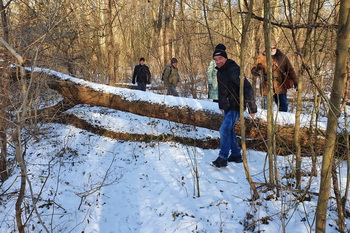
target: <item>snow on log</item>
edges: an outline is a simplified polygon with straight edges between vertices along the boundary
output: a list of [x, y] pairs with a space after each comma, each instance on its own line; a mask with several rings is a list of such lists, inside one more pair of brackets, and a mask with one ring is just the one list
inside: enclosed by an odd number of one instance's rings
[[[163, 119], [175, 122], [202, 127], [215, 130], [219, 130], [223, 117], [216, 103], [210, 101], [163, 95], [116, 87], [90, 82], [50, 70], [40, 69], [36, 69], [35, 72], [46, 73], [51, 77], [47, 82], [49, 87], [56, 90], [69, 101], [75, 104], [86, 104], [106, 107], [122, 111], [125, 111], [140, 115]], [[294, 137], [294, 125], [276, 125], [276, 141], [278, 154], [290, 154], [295, 152]], [[266, 144], [266, 122], [258, 118], [254, 119], [246, 118], [246, 137], [255, 140], [253, 144], [248, 143], [253, 150], [256, 144], [260, 151]], [[303, 153], [306, 155], [310, 153], [310, 145], [313, 145], [316, 154], [322, 153], [324, 142], [323, 132], [318, 133], [317, 142], [315, 138], [310, 138], [309, 131], [306, 127], [301, 129], [300, 133], [301, 137], [300, 141]], [[240, 124], [238, 123], [234, 131], [240, 136]], [[255, 142], [260, 140], [260, 144]]]
[[218, 130], [222, 121], [222, 115], [219, 110], [216, 103], [209, 101], [162, 95], [123, 88], [114, 87], [102, 84], [97, 84], [79, 79], [53, 71], [47, 71], [51, 77], [47, 82], [48, 86], [53, 89], [57, 90], [60, 94], [73, 103], [78, 104], [86, 104], [105, 107], [125, 111], [144, 116], [148, 116], [167, 120], [211, 129]]

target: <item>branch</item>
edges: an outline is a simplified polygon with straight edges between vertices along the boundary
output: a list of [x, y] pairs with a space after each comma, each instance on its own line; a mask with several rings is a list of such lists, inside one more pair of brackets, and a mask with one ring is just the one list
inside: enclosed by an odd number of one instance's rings
[[19, 61], [20, 65], [23, 65], [24, 61], [23, 57], [16, 52], [2, 37], [0, 37], [0, 41], [11, 54]]
[[[338, 25], [336, 24], [315, 23], [311, 24], [289, 24], [274, 22], [271, 21], [271, 24], [279, 27], [293, 29], [313, 28], [328, 28], [333, 30], [338, 29]], [[251, 17], [259, 21], [264, 21], [264, 18], [256, 15], [253, 12], [251, 16]], [[239, 12], [237, 13], [245, 14], [249, 14], [249, 12]]]

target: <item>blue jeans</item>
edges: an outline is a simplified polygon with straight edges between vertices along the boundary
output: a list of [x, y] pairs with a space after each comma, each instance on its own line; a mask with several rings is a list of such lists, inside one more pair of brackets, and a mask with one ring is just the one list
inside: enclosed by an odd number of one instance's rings
[[228, 159], [229, 153], [231, 149], [231, 155], [236, 156], [241, 156], [241, 150], [239, 146], [238, 142], [234, 129], [235, 126], [240, 117], [240, 113], [241, 112], [232, 110], [224, 114], [224, 119], [222, 124], [220, 128], [220, 148], [219, 157], [223, 158], [224, 159]]
[[276, 94], [273, 96], [274, 100], [277, 105], [278, 107], [279, 105], [279, 111], [283, 112], [287, 112], [288, 110], [287, 98], [287, 94], [286, 93], [284, 94]]

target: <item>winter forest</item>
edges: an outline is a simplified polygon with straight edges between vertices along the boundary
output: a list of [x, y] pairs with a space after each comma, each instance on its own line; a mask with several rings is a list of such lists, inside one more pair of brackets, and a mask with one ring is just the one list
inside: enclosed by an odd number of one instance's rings
[[[299, 232], [350, 232], [350, 124], [350, 47], [350, 0], [236, 0], [96, 0], [0, 0], [1, 27], [0, 40], [0, 232], [140, 232], [144, 233], [165, 232]], [[246, 76], [253, 88], [258, 111], [253, 118], [241, 106], [240, 119], [234, 128], [242, 151], [243, 163], [229, 163], [227, 167], [217, 168], [210, 163], [218, 157], [220, 149], [220, 127], [224, 118], [216, 102], [209, 98], [207, 72], [216, 44], [225, 44], [228, 57], [240, 65], [241, 89]], [[273, 77], [270, 53], [276, 41], [278, 49], [288, 57], [299, 80], [287, 93], [289, 112], [280, 112], [273, 101]], [[172, 57], [177, 59], [180, 81], [177, 87], [178, 97], [167, 95], [161, 76]], [[252, 70], [259, 55], [266, 52], [268, 93], [267, 98], [267, 110], [263, 108], [263, 97], [260, 89], [262, 77], [252, 75]], [[132, 83], [133, 72], [141, 57], [145, 58], [152, 78], [145, 91], [137, 90], [137, 85]], [[242, 104], [244, 100], [242, 91], [239, 97]]]

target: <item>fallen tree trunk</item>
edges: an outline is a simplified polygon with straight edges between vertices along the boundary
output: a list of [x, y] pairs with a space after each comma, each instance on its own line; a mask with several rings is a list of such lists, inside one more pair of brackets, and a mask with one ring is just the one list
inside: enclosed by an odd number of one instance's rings
[[155, 142], [167, 142], [171, 141], [180, 143], [186, 145], [199, 147], [205, 149], [215, 149], [219, 147], [219, 138], [198, 139], [186, 137], [175, 136], [171, 134], [163, 134], [159, 135], [147, 134], [139, 134], [129, 133], [115, 132], [104, 128], [100, 126], [96, 126], [89, 122], [71, 114], [63, 114], [58, 118], [54, 121], [58, 123], [68, 124], [72, 125], [78, 128], [83, 129], [92, 133], [111, 138], [118, 140], [129, 141]]
[[[71, 78], [63, 78], [52, 72], [47, 82], [49, 87], [56, 90], [70, 102], [76, 104], [87, 104], [97, 106], [101, 106], [145, 116], [163, 119], [176, 122], [215, 130], [219, 130], [223, 117], [219, 111], [212, 111], [217, 107], [217, 103], [212, 103], [211, 109], [201, 106], [201, 103], [208, 104], [208, 101], [202, 102], [204, 100], [197, 100], [182, 98], [183, 106], [170, 106], [167, 102], [167, 98], [175, 98], [173, 97], [158, 95], [147, 92], [143, 92], [149, 97], [142, 99], [135, 99], [135, 91], [118, 88], [100, 84], [95, 84], [78, 79]], [[254, 140], [253, 143], [248, 143], [249, 147], [254, 149], [265, 150], [266, 141], [266, 122], [259, 119], [245, 119], [246, 123], [246, 137]], [[295, 149], [293, 140], [294, 136], [294, 125], [288, 125], [282, 126], [278, 125], [276, 127], [277, 152], [284, 155], [294, 153]], [[301, 128], [301, 143], [303, 155], [308, 155], [310, 152], [310, 143], [314, 144], [316, 149], [316, 154], [321, 154], [323, 149], [324, 142], [324, 138], [310, 138], [308, 128]], [[237, 124], [235, 131], [240, 136], [240, 124]], [[193, 105], [194, 100], [199, 107], [195, 109], [188, 107]], [[254, 145], [260, 145], [255, 149]], [[190, 101], [192, 104], [187, 105]], [[323, 135], [322, 131], [319, 135]], [[159, 101], [154, 101], [155, 98]]]
[[[108, 92], [77, 83], [70, 80], [61, 80], [57, 78], [51, 78], [47, 83], [50, 88], [56, 90], [70, 102], [76, 104], [86, 104], [105, 107], [133, 113], [139, 115], [163, 119], [175, 122], [197, 126], [215, 130], [218, 130], [222, 121], [222, 115], [218, 112], [207, 109], [199, 110], [188, 107], [185, 102], [183, 106], [169, 106], [166, 104], [166, 100], [157, 102], [152, 101], [152, 96], [155, 96], [163, 98], [167, 98], [170, 96], [163, 96], [150, 93], [146, 95], [151, 95], [149, 100], [139, 99], [133, 99], [133, 90], [127, 90], [120, 88], [115, 88], [117, 90], [122, 91], [114, 93]], [[109, 88], [114, 88], [104, 85], [97, 85], [99, 86]], [[191, 101], [191, 99], [187, 99], [186, 102]], [[215, 106], [217, 104], [211, 103]]]
[[[155, 142], [171, 142], [169, 141], [180, 143], [184, 145], [191, 146], [199, 147], [205, 149], [215, 149], [219, 148], [220, 142], [219, 138], [213, 138], [199, 139], [187, 137], [179, 136], [175, 136], [171, 134], [163, 134], [159, 135], [147, 134], [139, 134], [129, 133], [115, 132], [104, 128], [100, 126], [97, 126], [92, 123], [82, 119], [74, 115], [65, 113], [61, 113], [57, 117], [53, 119], [54, 122], [63, 124], [67, 124], [72, 125], [76, 127], [90, 132], [96, 134], [107, 137], [112, 138], [117, 140], [130, 141]], [[262, 151], [266, 148], [264, 144], [261, 140], [248, 140], [247, 143], [248, 147], [258, 151]]]

